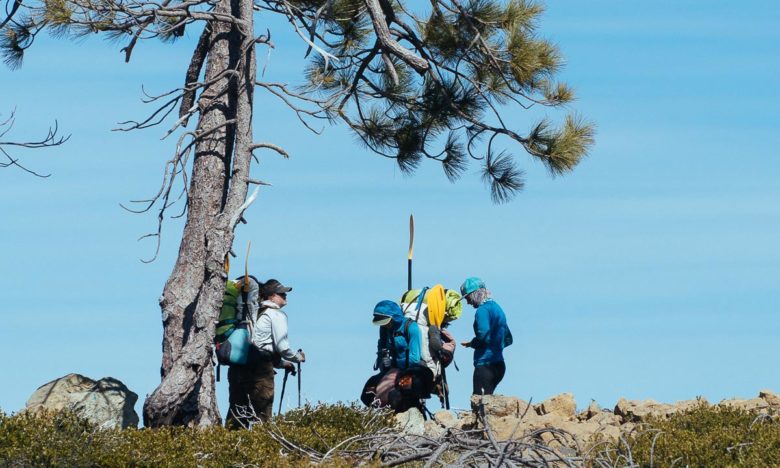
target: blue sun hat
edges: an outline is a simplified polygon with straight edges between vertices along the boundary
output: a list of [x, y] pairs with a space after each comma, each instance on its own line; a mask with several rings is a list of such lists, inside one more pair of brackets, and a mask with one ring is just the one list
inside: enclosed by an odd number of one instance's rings
[[486, 288], [485, 284], [480, 278], [476, 277], [468, 277], [463, 283], [460, 288], [461, 295], [465, 298], [468, 295], [481, 288]]
[[376, 305], [373, 312], [373, 317], [372, 324], [379, 326], [383, 326], [389, 323], [394, 315], [402, 314], [400, 307], [395, 302], [388, 300], [383, 300]]

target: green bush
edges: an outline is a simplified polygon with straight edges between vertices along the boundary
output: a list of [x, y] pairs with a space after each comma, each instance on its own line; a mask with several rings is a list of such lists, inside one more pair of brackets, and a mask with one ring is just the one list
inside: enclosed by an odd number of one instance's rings
[[633, 436], [627, 439], [627, 444], [620, 444], [610, 457], [614, 461], [618, 456], [629, 457], [629, 453], [634, 462], [643, 466], [659, 466], [780, 466], [780, 422], [776, 416], [761, 415], [738, 409], [716, 406], [710, 407], [703, 405], [686, 412], [675, 415], [667, 420], [655, 419], [637, 428]]
[[[157, 429], [98, 430], [95, 426], [68, 412], [6, 415], [0, 411], [0, 466], [147, 466], [162, 467], [248, 465], [267, 466], [285, 466], [308, 465], [308, 459], [284, 450], [272, 433], [300, 446], [309, 447], [321, 453], [348, 438], [387, 427], [390, 421], [388, 415], [373, 413], [354, 404], [319, 405], [300, 408], [275, 419], [267, 426], [256, 426], [251, 430], [230, 431], [220, 427], [197, 429], [176, 427]], [[349, 460], [333, 460], [334, 464], [349, 465]]]

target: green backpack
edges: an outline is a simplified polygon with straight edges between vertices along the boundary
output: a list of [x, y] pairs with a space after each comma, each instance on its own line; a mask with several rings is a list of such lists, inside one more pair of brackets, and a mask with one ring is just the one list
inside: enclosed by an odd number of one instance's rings
[[258, 310], [259, 304], [259, 290], [260, 284], [258, 280], [252, 276], [238, 278], [234, 281], [227, 280], [223, 302], [215, 332], [215, 346], [218, 365], [243, 365], [247, 363], [251, 341], [250, 320]]

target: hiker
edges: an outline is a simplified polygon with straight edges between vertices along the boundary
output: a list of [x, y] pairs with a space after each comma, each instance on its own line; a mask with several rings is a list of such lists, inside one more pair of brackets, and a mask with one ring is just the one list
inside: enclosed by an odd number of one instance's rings
[[370, 378], [365, 387], [361, 398], [368, 406], [389, 406], [397, 412], [402, 412], [412, 407], [423, 408], [422, 400], [430, 397], [433, 385], [433, 374], [422, 359], [422, 337], [418, 323], [406, 317], [398, 304], [389, 300], [383, 300], [376, 305], [373, 311], [373, 324], [380, 326], [375, 368], [381, 372]]
[[303, 351], [293, 352], [288, 341], [288, 322], [287, 315], [282, 309], [287, 303], [287, 294], [293, 289], [285, 286], [274, 278], [259, 286], [259, 307], [255, 315], [251, 317], [252, 331], [248, 362], [245, 366], [234, 365], [230, 367], [228, 372], [230, 408], [228, 414], [226, 425], [232, 428], [248, 427], [253, 415], [264, 421], [271, 420], [274, 395], [274, 368], [283, 368], [287, 372], [295, 372], [295, 363], [305, 362], [305, 355]]
[[373, 324], [380, 327], [377, 356], [381, 359], [379, 368], [383, 370], [391, 368], [406, 369], [412, 366], [423, 366], [421, 345], [422, 339], [418, 324], [405, 318], [402, 310], [398, 304], [389, 300], [384, 300], [375, 305]]
[[482, 395], [492, 395], [496, 387], [504, 377], [506, 369], [503, 354], [503, 349], [512, 343], [512, 336], [507, 324], [506, 317], [502, 309], [492, 298], [483, 281], [476, 277], [470, 277], [465, 280], [461, 287], [461, 293], [467, 303], [476, 309], [473, 328], [476, 336], [470, 341], [462, 342], [462, 346], [474, 348], [474, 355], [473, 394]]
[[407, 290], [402, 296], [400, 305], [406, 317], [415, 321], [420, 329], [422, 340], [422, 361], [432, 371], [435, 389], [444, 409], [449, 409], [449, 392], [447, 387], [446, 368], [453, 362], [456, 343], [454, 338], [446, 328], [461, 315], [462, 310], [461, 295], [454, 290], [444, 288], [440, 283], [430, 288]]

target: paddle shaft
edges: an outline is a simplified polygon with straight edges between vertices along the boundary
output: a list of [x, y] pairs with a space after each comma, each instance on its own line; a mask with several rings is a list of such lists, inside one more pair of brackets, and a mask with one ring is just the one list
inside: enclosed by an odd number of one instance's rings
[[408, 264], [407, 277], [407, 290], [412, 290], [412, 265], [413, 257], [414, 235], [414, 220], [413, 215], [410, 215], [409, 226], [409, 232], [410, 230], [409, 239]]
[[412, 260], [410, 257], [408, 260], [408, 285], [407, 290], [411, 290], [412, 288]]

